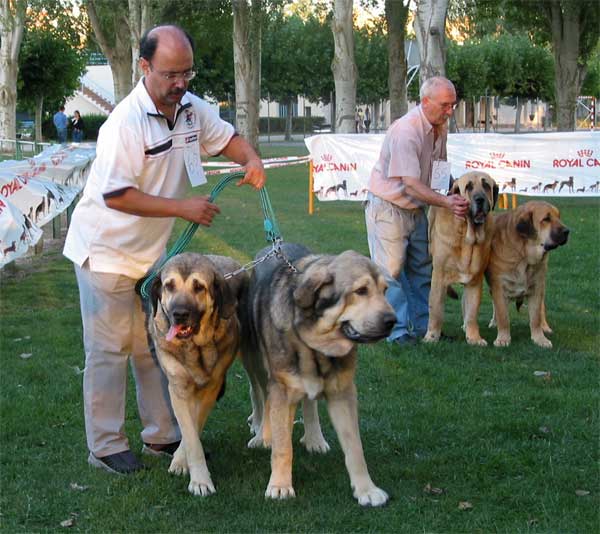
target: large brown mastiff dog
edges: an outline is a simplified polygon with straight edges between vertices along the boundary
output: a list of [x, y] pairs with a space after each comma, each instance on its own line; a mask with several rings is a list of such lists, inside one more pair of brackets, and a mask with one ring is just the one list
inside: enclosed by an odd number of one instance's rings
[[484, 272], [488, 262], [491, 244], [493, 221], [491, 211], [495, 205], [498, 194], [498, 187], [495, 182], [488, 174], [481, 172], [470, 172], [465, 174], [452, 185], [451, 194], [459, 194], [471, 202], [467, 216], [463, 219], [458, 218], [448, 209], [432, 206], [429, 212], [429, 243], [433, 267], [431, 287], [429, 299], [429, 316], [428, 329], [423, 341], [434, 342], [439, 340], [442, 328], [444, 312], [444, 301], [448, 287], [454, 283], [464, 284], [462, 307], [466, 339], [469, 344], [485, 346], [486, 342], [480, 335], [477, 319], [480, 305]]
[[511, 341], [508, 306], [508, 299], [516, 300], [518, 306], [527, 298], [530, 323], [531, 339], [538, 345], [545, 348], [552, 348], [552, 343], [543, 335], [553, 333], [546, 320], [545, 305], [545, 287], [548, 258], [548, 252], [568, 242], [569, 229], [561, 222], [559, 210], [549, 203], [540, 201], [531, 201], [519, 206], [516, 210], [498, 215], [495, 219], [495, 226], [490, 259], [486, 272], [486, 278], [491, 290], [494, 307], [494, 314], [490, 327], [496, 322], [498, 331], [494, 346], [509, 346]]
[[[304, 401], [304, 416], [305, 434], [301, 441], [309, 451], [325, 452], [330, 448], [322, 435], [317, 410], [317, 398], [326, 399], [330, 417], [345, 455], [345, 461], [354, 495], [361, 505], [382, 506], [388, 499], [388, 494], [374, 484], [368, 472], [359, 432], [356, 389], [354, 379], [357, 362], [356, 344], [375, 342], [387, 336], [395, 322], [395, 314], [383, 295], [387, 286], [378, 267], [367, 258], [350, 250], [336, 256], [313, 255], [301, 245], [285, 244], [282, 250], [288, 262], [273, 257], [257, 266], [252, 275], [247, 302], [241, 307], [243, 335], [242, 356], [250, 379], [253, 412], [249, 420], [255, 434], [248, 447], [271, 446], [271, 475], [265, 494], [268, 498], [283, 499], [295, 496], [292, 480], [292, 429], [298, 402]], [[261, 251], [256, 258], [265, 256], [266, 251]]]
[[240, 266], [234, 260], [224, 257], [186, 253], [174, 257], [167, 262], [153, 283], [151, 295], [152, 310], [148, 322], [148, 329], [155, 346], [159, 362], [168, 379], [168, 387], [173, 409], [182, 434], [182, 441], [171, 462], [169, 472], [177, 474], [190, 473], [189, 491], [193, 494], [205, 496], [214, 493], [215, 489], [207, 465], [200, 437], [208, 416], [224, 386], [225, 376], [237, 353], [239, 342], [239, 324], [236, 313], [237, 299], [246, 286], [248, 277], [245, 271], [226, 282], [222, 274], [236, 270]]

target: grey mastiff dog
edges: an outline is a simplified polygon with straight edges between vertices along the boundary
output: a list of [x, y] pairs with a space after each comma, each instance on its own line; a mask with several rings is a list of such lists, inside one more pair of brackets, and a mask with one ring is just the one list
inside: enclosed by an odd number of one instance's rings
[[[301, 441], [309, 451], [325, 452], [330, 448], [322, 435], [317, 410], [317, 399], [326, 399], [330, 417], [342, 447], [354, 495], [361, 505], [382, 506], [388, 499], [388, 494], [374, 484], [368, 472], [359, 432], [356, 388], [354, 381], [357, 362], [357, 344], [374, 342], [387, 337], [395, 322], [395, 316], [384, 296], [386, 283], [378, 267], [367, 258], [353, 251], [347, 251], [337, 255], [314, 255], [301, 245], [285, 244], [281, 250], [288, 262], [272, 257], [258, 265], [253, 272], [246, 300], [240, 307], [242, 330], [242, 352], [243, 362], [250, 379], [253, 411], [248, 421], [255, 436], [249, 441], [248, 447], [271, 447], [271, 475], [265, 494], [268, 498], [283, 499], [295, 496], [292, 480], [292, 428], [297, 405], [302, 400], [305, 432]], [[267, 254], [267, 250], [257, 253], [257, 259]]]

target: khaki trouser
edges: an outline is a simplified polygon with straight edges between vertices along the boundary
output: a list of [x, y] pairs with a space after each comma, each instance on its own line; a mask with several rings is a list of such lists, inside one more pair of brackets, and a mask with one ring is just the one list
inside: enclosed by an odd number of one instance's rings
[[388, 283], [386, 298], [395, 311], [397, 321], [388, 338], [391, 342], [406, 335], [421, 337], [426, 333], [428, 320], [428, 303], [432, 269], [428, 246], [428, 224], [425, 209], [403, 209], [370, 193], [365, 208], [365, 216], [369, 249], [372, 260], [381, 267]]
[[143, 427], [142, 442], [156, 444], [170, 443], [180, 439], [180, 434], [170, 403], [166, 378], [150, 351], [145, 326], [145, 317], [140, 298], [134, 291], [136, 280], [117, 274], [91, 272], [87, 261], [82, 268], [74, 266], [79, 287], [85, 351], [85, 367], [83, 385], [85, 424], [88, 448], [97, 458], [131, 449], [124, 431], [125, 407], [129, 358], [136, 384], [138, 409]]

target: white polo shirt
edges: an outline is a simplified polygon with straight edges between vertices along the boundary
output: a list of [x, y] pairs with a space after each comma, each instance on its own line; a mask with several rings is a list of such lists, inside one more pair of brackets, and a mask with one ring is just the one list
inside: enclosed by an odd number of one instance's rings
[[142, 79], [128, 96], [118, 104], [100, 130], [98, 138], [96, 157], [92, 165], [82, 197], [74, 210], [63, 253], [69, 259], [81, 267], [88, 260], [91, 271], [120, 274], [135, 278], [141, 278], [164, 251], [174, 223], [174, 218], [139, 217], [106, 207], [104, 197], [132, 187], [150, 195], [171, 198], [184, 198], [190, 185], [184, 161], [184, 151], [194, 145], [201, 154], [217, 155], [224, 149], [235, 133], [232, 125], [221, 120], [205, 101], [188, 92], [184, 95], [176, 112], [175, 123], [170, 128], [166, 118], [158, 112], [145, 87]]

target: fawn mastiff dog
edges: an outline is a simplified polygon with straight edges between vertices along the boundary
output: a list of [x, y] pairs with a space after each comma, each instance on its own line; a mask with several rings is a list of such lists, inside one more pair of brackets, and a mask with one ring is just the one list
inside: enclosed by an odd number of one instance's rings
[[[246, 301], [240, 309], [243, 334], [242, 349], [243, 362], [250, 379], [253, 411], [249, 421], [255, 434], [248, 447], [271, 446], [271, 474], [265, 496], [274, 499], [283, 499], [295, 496], [292, 480], [292, 430], [297, 404], [303, 400], [305, 434], [301, 441], [309, 451], [324, 452], [330, 449], [322, 434], [317, 411], [317, 398], [326, 399], [330, 417], [344, 452], [346, 465], [355, 497], [361, 505], [382, 506], [388, 499], [388, 494], [374, 484], [368, 472], [359, 432], [356, 389], [354, 379], [357, 362], [356, 344], [375, 342], [387, 336], [395, 322], [395, 314], [383, 295], [387, 286], [378, 267], [367, 258], [353, 251], [347, 251], [335, 256], [312, 254], [302, 245], [284, 244], [282, 250], [287, 262], [273, 257], [255, 267], [252, 275]], [[266, 250], [258, 253], [257, 259], [265, 255]]]
[[236, 313], [238, 298], [247, 285], [248, 276], [245, 272], [226, 281], [222, 274], [238, 269], [240, 265], [230, 258], [219, 256], [208, 256], [192, 253], [184, 253], [174, 257], [166, 263], [153, 283], [151, 291], [151, 313], [148, 319], [148, 331], [154, 343], [159, 362], [168, 379], [168, 387], [173, 409], [182, 433], [182, 441], [171, 462], [169, 472], [177, 474], [189, 473], [190, 479], [188, 489], [192, 494], [205, 496], [214, 493], [215, 489], [207, 465], [200, 437], [208, 416], [225, 384], [225, 376], [238, 351], [240, 326]]
[[486, 271], [486, 278], [493, 298], [494, 312], [490, 327], [497, 323], [498, 331], [494, 346], [509, 346], [511, 341], [508, 306], [508, 299], [517, 301], [518, 308], [526, 298], [528, 303], [531, 337], [535, 344], [545, 348], [552, 348], [552, 343], [543, 335], [553, 333], [547, 322], [544, 303], [548, 252], [568, 242], [569, 229], [561, 222], [559, 210], [551, 204], [543, 201], [531, 201], [521, 205], [515, 210], [500, 214], [496, 217], [489, 264]]
[[429, 238], [433, 269], [429, 302], [429, 316], [428, 329], [423, 341], [434, 342], [440, 339], [444, 312], [444, 301], [447, 289], [453, 283], [464, 284], [462, 307], [466, 339], [469, 344], [485, 346], [486, 342], [480, 335], [477, 319], [481, 298], [484, 273], [489, 258], [492, 236], [493, 221], [491, 211], [495, 205], [498, 194], [498, 187], [495, 182], [488, 174], [476, 171], [467, 173], [454, 182], [451, 188], [451, 193], [460, 195], [469, 200], [471, 206], [465, 219], [458, 219], [449, 209], [432, 206], [429, 212]]

